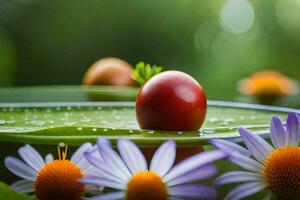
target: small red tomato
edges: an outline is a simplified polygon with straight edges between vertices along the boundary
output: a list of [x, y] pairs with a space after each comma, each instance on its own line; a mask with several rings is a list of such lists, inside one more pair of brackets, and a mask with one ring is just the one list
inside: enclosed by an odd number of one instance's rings
[[199, 130], [203, 123], [206, 115], [207, 103], [204, 91], [200, 84], [192, 77], [185, 73], [177, 71], [165, 71], [153, 77], [145, 83], [143, 87], [141, 88], [137, 97], [136, 106], [136, 114], [139, 125], [143, 129], [163, 130], [172, 131], [195, 131]]

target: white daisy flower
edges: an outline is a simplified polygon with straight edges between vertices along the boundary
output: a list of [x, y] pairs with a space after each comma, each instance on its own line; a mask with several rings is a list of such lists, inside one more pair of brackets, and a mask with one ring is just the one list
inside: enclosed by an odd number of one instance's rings
[[11, 184], [11, 187], [16, 191], [26, 193], [30, 193], [34, 192], [38, 199], [43, 200], [50, 200], [81, 199], [84, 191], [84, 185], [78, 182], [79, 179], [85, 176], [93, 174], [95, 169], [86, 159], [83, 155], [85, 151], [92, 149], [92, 143], [84, 143], [72, 156], [70, 160], [66, 159], [67, 153], [67, 146], [65, 146], [65, 150], [61, 152], [61, 147], [58, 146], [58, 153], [59, 159], [54, 160], [52, 154], [48, 154], [45, 159], [30, 145], [25, 145], [18, 149], [18, 153], [22, 159], [9, 156], [5, 158], [4, 164], [10, 172], [24, 179]]
[[[98, 185], [118, 190], [114, 192], [105, 194], [91, 198], [93, 200], [165, 200], [170, 199], [174, 200], [185, 199], [214, 199], [218, 196], [214, 187], [201, 185], [194, 182], [213, 176], [217, 170], [212, 163], [215, 161], [226, 157], [227, 153], [217, 150], [203, 153], [193, 156], [185, 160], [173, 167], [176, 155], [176, 144], [172, 141], [167, 141], [159, 147], [153, 157], [149, 169], [146, 160], [140, 150], [135, 144], [128, 140], [122, 139], [118, 140], [117, 147], [119, 154], [114, 150], [108, 140], [99, 137], [97, 144], [99, 148], [86, 153], [85, 155], [92, 165], [98, 168], [98, 175], [81, 179], [82, 183]], [[102, 156], [95, 157], [95, 153]]]
[[236, 144], [228, 141], [216, 139], [211, 141], [212, 144], [219, 149], [225, 152], [232, 152], [228, 159], [245, 170], [246, 171], [235, 171], [226, 173], [219, 177], [215, 182], [217, 185], [221, 185], [229, 183], [241, 183], [241, 184], [228, 193], [225, 200], [238, 200], [254, 194], [264, 189], [268, 189], [271, 191], [266, 195], [265, 200], [275, 197], [278, 199], [300, 199], [300, 149], [298, 146], [300, 135], [300, 129], [299, 120], [296, 114], [290, 113], [288, 116], [286, 126], [276, 117], [272, 117], [270, 128], [270, 135], [273, 145], [271, 145], [259, 136], [248, 131], [246, 129], [240, 128], [240, 134], [247, 148], [247, 149]]

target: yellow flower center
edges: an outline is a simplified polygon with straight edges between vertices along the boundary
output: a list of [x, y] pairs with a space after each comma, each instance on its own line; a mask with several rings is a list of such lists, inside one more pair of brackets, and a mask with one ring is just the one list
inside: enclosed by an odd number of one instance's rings
[[265, 169], [264, 171], [267, 182], [273, 193], [277, 195], [281, 199], [294, 199], [299, 197], [300, 191], [300, 147], [283, 147], [285, 148], [280, 148], [273, 152], [267, 159], [265, 163]]
[[249, 78], [245, 79], [240, 82], [239, 88], [242, 93], [249, 95], [254, 95], [259, 97], [262, 96], [284, 96], [294, 94], [296, 91], [296, 87], [294, 82], [287, 77], [275, 71], [261, 71], [263, 72], [258, 72], [253, 75]]
[[[78, 166], [74, 163], [66, 159], [68, 146], [61, 144], [57, 145], [58, 155], [58, 159], [46, 164], [39, 172], [37, 175], [36, 180], [34, 185], [36, 197], [40, 200], [80, 200], [83, 194], [84, 190], [84, 185], [77, 181], [82, 178], [83, 174]], [[61, 150], [62, 147], [65, 150]]]
[[126, 200], [167, 200], [168, 196], [168, 194], [166, 186], [162, 180], [160, 176], [158, 176], [155, 172], [147, 171], [145, 172], [140, 172], [135, 174], [131, 179], [127, 185]]
[[79, 200], [83, 194], [84, 190], [84, 185], [78, 182], [79, 179], [83, 177], [83, 175], [79, 167], [72, 162], [68, 160], [55, 160], [46, 164], [39, 172], [37, 176], [36, 181], [34, 185], [35, 189], [35, 193], [38, 199], [41, 200]]

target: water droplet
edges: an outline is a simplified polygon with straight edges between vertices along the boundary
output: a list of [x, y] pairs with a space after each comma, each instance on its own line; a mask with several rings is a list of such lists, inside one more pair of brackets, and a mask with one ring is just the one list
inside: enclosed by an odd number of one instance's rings
[[130, 133], [133, 133], [133, 130], [129, 130]]
[[64, 121], [64, 125], [69, 126], [73, 126], [77, 124], [77, 122], [66, 121], [65, 123]]
[[214, 133], [214, 129], [210, 128], [206, 128], [200, 131], [203, 133], [206, 134], [213, 134]]
[[209, 122], [213, 122], [211, 123], [216, 122], [219, 120], [217, 117], [211, 117], [210, 119], [209, 117]]
[[150, 134], [154, 134], [156, 132], [153, 130], [149, 130], [148, 133]]
[[99, 107], [96, 109], [101, 110], [102, 110], [102, 107]]
[[7, 121], [3, 120], [0, 120], [0, 125], [6, 124], [4, 123]]
[[235, 122], [235, 119], [231, 118], [227, 118], [222, 121], [225, 122], [230, 123]]
[[38, 120], [33, 120], [30, 122], [32, 125], [38, 126], [42, 126], [46, 123], [44, 121]]
[[59, 111], [62, 109], [60, 107], [56, 107], [56, 110]]
[[223, 122], [219, 125], [224, 126], [225, 126], [229, 124], [228, 122]]
[[93, 128], [92, 131], [95, 132], [97, 131], [97, 128]]
[[177, 131], [177, 134], [182, 135], [183, 133], [183, 131]]
[[82, 127], [78, 127], [77, 130], [80, 131], [82, 130]]
[[67, 110], [71, 111], [69, 110], [73, 109], [69, 106], [67, 108]]
[[47, 121], [51, 124], [53, 124], [55, 122], [52, 120]]
[[13, 119], [8, 120], [4, 121], [8, 124], [14, 124], [16, 121]]
[[92, 119], [87, 117], [83, 117], [80, 121], [84, 123], [87, 123], [91, 121]]
[[103, 129], [104, 132], [107, 132], [109, 130], [107, 129]]

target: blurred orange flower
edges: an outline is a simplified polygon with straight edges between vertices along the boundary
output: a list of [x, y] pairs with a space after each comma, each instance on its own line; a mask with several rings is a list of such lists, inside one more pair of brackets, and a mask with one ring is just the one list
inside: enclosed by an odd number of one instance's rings
[[241, 93], [247, 95], [252, 95], [258, 98], [258, 99], [266, 97], [271, 97], [276, 98], [285, 96], [289, 96], [297, 93], [297, 85], [295, 81], [277, 71], [272, 70], [268, 70], [266, 71], [256, 72], [248, 78], [241, 80], [238, 85], [238, 88]]

